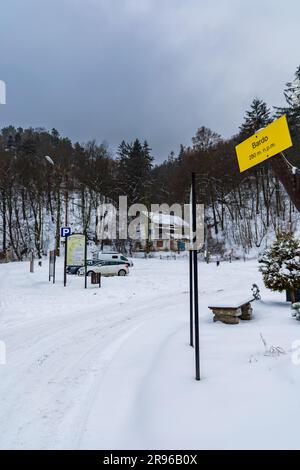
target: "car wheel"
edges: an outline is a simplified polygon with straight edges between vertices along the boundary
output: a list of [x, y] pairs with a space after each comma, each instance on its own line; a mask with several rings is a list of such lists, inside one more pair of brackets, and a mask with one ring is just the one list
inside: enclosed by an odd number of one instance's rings
[[118, 276], [126, 276], [126, 271], [122, 269], [118, 272]]

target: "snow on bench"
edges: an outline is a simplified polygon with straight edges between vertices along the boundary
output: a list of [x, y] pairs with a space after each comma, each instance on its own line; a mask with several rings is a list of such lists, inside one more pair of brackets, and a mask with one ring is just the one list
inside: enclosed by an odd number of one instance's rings
[[245, 297], [243, 297], [232, 299], [232, 296], [228, 297], [223, 297], [216, 302], [215, 302], [213, 306], [209, 306], [208, 308], [219, 308], [217, 307], [224, 308], [238, 308], [244, 305], [253, 301], [254, 300], [253, 296]]
[[214, 316], [213, 321], [220, 321], [227, 324], [239, 324], [240, 319], [245, 320], [251, 320], [252, 314], [251, 302], [254, 300], [253, 296], [249, 297], [239, 297], [232, 299], [232, 295], [231, 297], [224, 297], [216, 302], [207, 308], [211, 309]]

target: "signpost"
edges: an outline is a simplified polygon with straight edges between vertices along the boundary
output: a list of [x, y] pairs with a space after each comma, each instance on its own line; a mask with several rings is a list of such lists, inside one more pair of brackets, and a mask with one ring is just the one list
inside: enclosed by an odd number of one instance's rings
[[193, 298], [194, 300], [193, 291], [193, 254], [192, 250], [189, 250], [189, 277], [190, 297], [190, 346], [193, 347], [194, 345], [194, 341], [193, 322]]
[[62, 238], [65, 238], [65, 245], [64, 264], [64, 287], [66, 286], [67, 280], [67, 271], [66, 273], [67, 261], [68, 243], [68, 237], [72, 236], [71, 235], [71, 228], [69, 227], [61, 227], [60, 233]]
[[[286, 116], [282, 116], [263, 129], [257, 131], [253, 136], [236, 146], [236, 150], [240, 171], [240, 173], [256, 165], [261, 163], [291, 147], [292, 143]], [[190, 255], [189, 260], [190, 282], [190, 345], [195, 345], [195, 358], [196, 380], [200, 380], [200, 348], [199, 333], [198, 276], [197, 247], [195, 240], [197, 236], [197, 215], [196, 192], [196, 178], [195, 173], [192, 173], [192, 181], [190, 199]]]
[[85, 236], [85, 241], [84, 258], [85, 274], [85, 289], [87, 289], [87, 236], [85, 233], [84, 238]]
[[30, 273], [34, 273], [34, 254], [32, 250], [30, 257]]
[[[198, 382], [200, 379], [200, 353], [199, 330], [199, 316], [198, 293], [198, 271], [197, 248], [196, 237], [197, 239], [197, 217], [196, 194], [196, 178], [195, 173], [192, 173], [192, 182], [190, 198], [190, 265], [189, 263], [190, 269], [190, 343], [193, 347], [193, 336], [195, 337], [195, 377]], [[193, 327], [193, 315], [194, 316], [194, 329]], [[195, 333], [193, 334], [193, 328]]]
[[51, 277], [53, 280], [53, 284], [55, 284], [55, 274], [56, 256], [56, 250], [51, 250], [49, 254], [49, 282], [51, 281]]
[[[189, 253], [189, 276], [190, 298], [190, 346], [194, 348], [194, 332], [193, 321], [194, 323], [193, 312], [194, 308], [193, 303], [194, 296], [193, 291], [193, 252], [190, 246]], [[192, 185], [190, 189], [189, 213], [189, 224], [190, 228], [189, 233], [190, 244], [192, 244], [193, 240], [193, 236], [192, 219], [193, 219], [192, 212], [193, 199], [192, 190]]]
[[240, 173], [276, 155], [292, 146], [292, 142], [287, 121], [286, 116], [282, 116], [243, 142], [236, 146], [236, 150], [240, 171]]

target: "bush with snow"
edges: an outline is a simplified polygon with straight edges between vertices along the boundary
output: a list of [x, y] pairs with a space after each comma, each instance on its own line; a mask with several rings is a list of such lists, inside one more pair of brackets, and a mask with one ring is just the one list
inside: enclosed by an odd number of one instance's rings
[[298, 241], [289, 233], [283, 233], [278, 236], [276, 241], [260, 256], [259, 261], [261, 265], [259, 269], [262, 273], [264, 282], [266, 287], [274, 291], [280, 291], [289, 290], [291, 294], [291, 298], [293, 303], [295, 302], [295, 290], [300, 288], [300, 246]]
[[300, 302], [295, 302], [297, 303], [293, 303], [291, 309], [292, 307], [292, 316], [296, 318], [296, 319], [300, 321]]

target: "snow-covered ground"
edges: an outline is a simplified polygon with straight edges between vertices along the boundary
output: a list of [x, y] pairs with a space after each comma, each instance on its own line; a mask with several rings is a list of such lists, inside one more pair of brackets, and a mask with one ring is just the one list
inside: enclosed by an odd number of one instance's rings
[[[264, 290], [255, 261], [222, 263], [220, 267], [199, 263], [199, 284], [201, 323], [201, 382], [194, 381], [194, 351], [188, 346], [189, 328], [188, 260], [137, 259], [127, 278], [104, 278], [102, 288], [91, 286], [85, 292], [82, 278], [69, 275], [66, 289], [62, 284], [62, 265], [58, 265], [57, 285], [49, 284], [47, 263], [30, 275], [28, 263], [13, 263], [0, 266], [0, 340], [5, 342], [7, 350], [7, 364], [0, 367], [0, 448], [27, 449], [31, 448], [46, 449], [92, 448], [99, 449], [162, 449], [299, 448], [298, 430], [300, 418], [300, 367], [292, 363], [292, 343], [300, 338], [300, 323], [292, 318], [284, 295]], [[263, 300], [254, 303], [254, 320], [236, 325], [214, 324], [208, 306], [226, 294], [248, 296], [253, 282], [259, 283]], [[260, 333], [270, 346], [281, 347], [287, 354], [267, 357]]]

